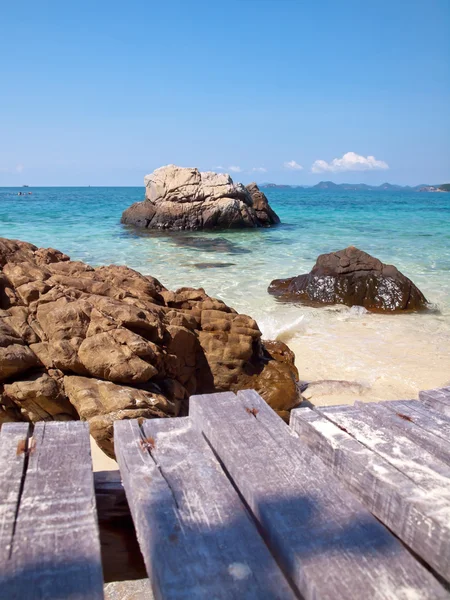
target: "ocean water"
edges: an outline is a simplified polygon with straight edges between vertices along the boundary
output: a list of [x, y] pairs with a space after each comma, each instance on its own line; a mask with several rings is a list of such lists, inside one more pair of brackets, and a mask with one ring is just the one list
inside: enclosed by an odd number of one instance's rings
[[[269, 201], [282, 220], [282, 225], [270, 229], [164, 234], [136, 230], [120, 224], [121, 212], [132, 203], [143, 199], [144, 188], [0, 188], [0, 236], [25, 240], [40, 246], [52, 246], [93, 265], [123, 264], [156, 277], [166, 286], [173, 289], [184, 286], [203, 287], [207, 293], [220, 298], [238, 310], [256, 318], [265, 336], [284, 340], [295, 350], [301, 379], [312, 381], [331, 379], [358, 382], [357, 393], [367, 399], [414, 397], [419, 389], [450, 383], [450, 194], [395, 192], [343, 192], [295, 189], [266, 189]], [[266, 293], [271, 279], [309, 272], [319, 254], [341, 249], [349, 245], [354, 245], [397, 267], [420, 287], [434, 309], [426, 313], [402, 315], [375, 315], [347, 307], [312, 308], [280, 303]], [[352, 394], [352, 388], [336, 385], [332, 390], [322, 389], [323, 402]], [[17, 196], [18, 191], [31, 191], [33, 195]]]

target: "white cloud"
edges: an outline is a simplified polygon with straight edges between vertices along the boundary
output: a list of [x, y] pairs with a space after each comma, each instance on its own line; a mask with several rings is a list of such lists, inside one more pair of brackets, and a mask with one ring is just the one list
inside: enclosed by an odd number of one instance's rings
[[303, 170], [303, 167], [294, 160], [289, 161], [284, 163], [284, 168], [291, 170]]
[[225, 170], [224, 167], [220, 166], [213, 166], [212, 168], [215, 170]]
[[252, 172], [255, 172], [264, 173], [268, 170], [266, 168], [262, 167], [254, 167], [253, 169], [252, 167]]
[[239, 173], [242, 172], [242, 171], [241, 167], [237, 166], [229, 166], [228, 169], [233, 172]]
[[389, 169], [388, 164], [382, 160], [378, 160], [373, 156], [364, 157], [353, 152], [347, 152], [340, 158], [335, 158], [329, 163], [324, 160], [316, 160], [313, 164], [311, 170], [313, 173], [332, 172], [334, 173], [348, 171], [364, 171], [380, 169]]
[[23, 172], [24, 168], [25, 168], [24, 165], [19, 163], [14, 167], [13, 168], [9, 167], [0, 167], [0, 172], [5, 173], [15, 174], [15, 173], [19, 174]]

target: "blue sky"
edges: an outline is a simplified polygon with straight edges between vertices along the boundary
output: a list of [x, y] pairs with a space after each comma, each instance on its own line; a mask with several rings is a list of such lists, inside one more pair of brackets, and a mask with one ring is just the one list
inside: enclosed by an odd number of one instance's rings
[[450, 181], [450, 2], [446, 0], [380, 0], [376, 2], [321, 0], [252, 0], [92, 1], [63, 2], [26, 0], [0, 3], [0, 185], [141, 185], [145, 174], [166, 163], [230, 171], [235, 179], [307, 184], [325, 180], [376, 183], [386, 181], [407, 184]]

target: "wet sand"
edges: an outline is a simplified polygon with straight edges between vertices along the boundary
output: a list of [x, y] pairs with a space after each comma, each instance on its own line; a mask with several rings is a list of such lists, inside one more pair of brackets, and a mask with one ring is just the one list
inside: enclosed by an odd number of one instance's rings
[[301, 333], [296, 333], [284, 340], [295, 353], [301, 380], [312, 382], [335, 380], [333, 384], [311, 385], [311, 389], [305, 391], [305, 396], [315, 405], [353, 404], [356, 399], [369, 402], [388, 400], [417, 399], [419, 391], [450, 385], [450, 332], [447, 322], [436, 316], [403, 315], [397, 316], [367, 314], [353, 317], [347, 310], [333, 319], [324, 319], [321, 331], [314, 327], [304, 327]]

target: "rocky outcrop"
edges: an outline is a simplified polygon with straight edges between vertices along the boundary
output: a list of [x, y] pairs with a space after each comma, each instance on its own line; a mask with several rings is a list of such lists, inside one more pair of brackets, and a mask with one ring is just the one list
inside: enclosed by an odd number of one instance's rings
[[271, 208], [266, 197], [254, 182], [246, 187], [239, 183], [234, 183], [229, 175], [210, 172], [200, 172], [195, 168], [185, 168], [169, 165], [158, 169], [144, 179], [146, 189], [145, 200], [134, 204], [122, 214], [122, 223], [149, 229], [176, 230], [192, 230], [222, 228], [246, 228], [265, 227], [279, 223], [279, 218]]
[[113, 457], [113, 422], [118, 419], [168, 417], [186, 414], [189, 396], [196, 393], [254, 388], [284, 417], [299, 402], [296, 383], [298, 376], [291, 351], [281, 342], [263, 342], [256, 322], [248, 316], [239, 314], [219, 300], [210, 297], [201, 289], [183, 288], [170, 292], [157, 280], [123, 266], [93, 267], [76, 261], [53, 249], [39, 249], [30, 244], [0, 238], [0, 280], [4, 293], [0, 295], [0, 422], [21, 420], [25, 421], [83, 419], [90, 423], [91, 431], [101, 448]]
[[340, 251], [319, 256], [315, 265], [310, 273], [287, 279], [272, 280], [268, 291], [282, 301], [299, 302], [315, 306], [343, 303], [348, 306], [362, 306], [371, 311], [384, 312], [417, 311], [426, 308], [427, 300], [418, 288], [394, 266], [383, 264], [380, 260], [352, 246]]

